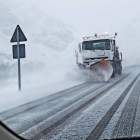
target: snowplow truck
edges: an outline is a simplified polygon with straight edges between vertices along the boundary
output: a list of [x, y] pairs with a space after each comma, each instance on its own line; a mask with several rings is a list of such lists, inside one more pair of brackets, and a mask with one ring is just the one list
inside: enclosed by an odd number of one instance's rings
[[119, 54], [119, 48], [116, 44], [115, 38], [116, 39], [117, 34], [116, 32], [114, 37], [110, 37], [107, 33], [104, 35], [97, 36], [97, 34], [94, 35], [96, 36], [85, 37], [87, 36], [83, 35], [83, 42], [78, 44], [79, 50], [82, 56], [82, 61], [84, 62], [80, 63], [78, 61], [78, 54], [76, 51], [76, 58], [77, 56], [76, 62], [80, 69], [81, 70], [83, 70], [86, 75], [88, 75], [94, 79], [100, 79], [101, 81], [105, 81], [105, 82], [109, 80], [112, 75], [113, 78], [117, 74], [121, 75], [122, 71], [122, 62], [121, 64], [122, 59], [122, 55], [121, 51]]

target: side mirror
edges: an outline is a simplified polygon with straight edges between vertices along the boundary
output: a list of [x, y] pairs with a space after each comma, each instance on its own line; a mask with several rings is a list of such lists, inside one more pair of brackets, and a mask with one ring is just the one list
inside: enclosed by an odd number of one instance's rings
[[113, 39], [112, 44], [112, 51], [115, 51], [116, 47], [115, 49], [115, 41]]
[[81, 53], [81, 43], [78, 44], [79, 48], [79, 52]]

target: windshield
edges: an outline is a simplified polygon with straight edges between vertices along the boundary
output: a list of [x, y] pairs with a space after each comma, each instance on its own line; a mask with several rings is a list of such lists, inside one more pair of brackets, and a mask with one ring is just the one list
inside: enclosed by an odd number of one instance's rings
[[103, 49], [107, 50], [110, 50], [110, 43], [109, 39], [102, 39], [104, 40], [99, 40], [87, 41], [83, 42], [83, 50], [105, 50]]
[[[140, 36], [139, 31], [140, 17], [138, 16], [140, 11], [140, 0], [128, 0], [127, 5], [125, 0], [108, 1], [102, 0], [81, 1], [69, 0], [0, 0], [0, 140], [5, 140], [1, 134], [1, 122], [13, 132], [27, 140], [91, 140], [133, 137], [140, 137], [140, 51], [139, 40]], [[6, 140], [13, 140], [13, 138], [6, 138]], [[104, 32], [107, 28], [110, 32]]]

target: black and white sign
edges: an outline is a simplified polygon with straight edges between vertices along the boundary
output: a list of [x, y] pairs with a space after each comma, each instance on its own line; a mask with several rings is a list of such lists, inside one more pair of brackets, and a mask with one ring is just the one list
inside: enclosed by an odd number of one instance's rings
[[20, 58], [25, 58], [25, 44], [18, 44], [23, 41], [27, 41], [27, 39], [24, 34], [19, 25], [17, 25], [17, 26], [12, 37], [10, 41], [11, 43], [16, 42], [17, 42], [17, 45], [13, 45], [13, 59], [18, 59], [18, 81], [19, 85], [18, 83], [19, 87], [19, 92], [21, 89], [21, 79], [20, 64]]

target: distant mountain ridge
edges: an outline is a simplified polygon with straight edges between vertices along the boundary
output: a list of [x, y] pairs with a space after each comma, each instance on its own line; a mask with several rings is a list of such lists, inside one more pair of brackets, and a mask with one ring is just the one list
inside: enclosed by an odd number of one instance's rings
[[12, 44], [10, 44], [10, 40], [15, 29], [17, 24], [19, 24], [23, 30], [23, 31], [27, 37], [28, 41], [26, 44], [29, 44], [30, 48], [29, 49], [31, 52], [35, 47], [40, 47], [40, 52], [44, 53], [44, 49], [47, 48], [51, 49], [55, 51], [63, 51], [69, 47], [71, 47], [71, 44], [76, 44], [77, 47], [78, 34], [76, 30], [72, 27], [67, 25], [60, 21], [56, 18], [43, 13], [29, 2], [28, 3], [22, 0], [14, 1], [16, 0], [10, 0], [9, 2], [5, 1], [0, 1], [0, 31], [1, 29], [0, 36], [1, 36], [0, 41], [1, 42], [3, 47], [0, 47], [0, 52], [3, 53], [12, 55]]

